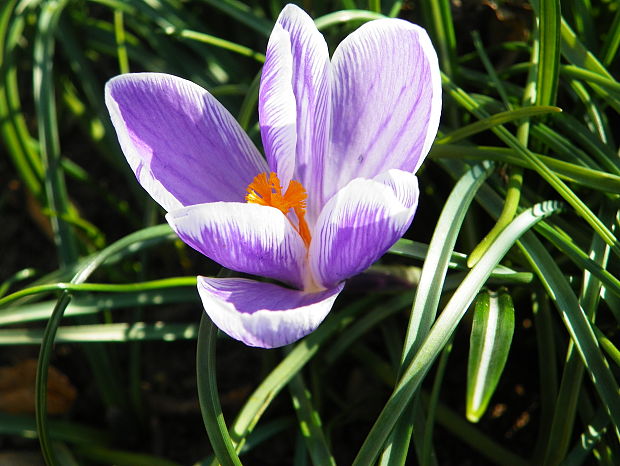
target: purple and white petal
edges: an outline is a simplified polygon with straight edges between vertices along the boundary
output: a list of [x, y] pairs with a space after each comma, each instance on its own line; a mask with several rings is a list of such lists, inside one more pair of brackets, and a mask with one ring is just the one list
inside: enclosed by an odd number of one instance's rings
[[245, 194], [245, 189], [257, 174], [266, 171], [266, 163], [252, 142], [228, 111], [212, 96], [205, 90], [192, 82], [171, 75], [156, 73], [137, 73], [123, 75], [113, 78], [106, 84], [105, 99], [124, 154], [142, 186], [165, 210], [170, 211], [183, 206], [218, 201], [243, 201]]
[[416, 25], [397, 19], [382, 19], [367, 23], [343, 40], [333, 55], [332, 64], [332, 121], [329, 157], [325, 167], [326, 184], [324, 194], [327, 198], [351, 180], [359, 177], [371, 178], [391, 168], [412, 172], [416, 171], [429, 151], [437, 131], [441, 108], [441, 82], [436, 53], [425, 30]]
[[272, 278], [299, 288], [303, 287], [303, 278], [306, 261], [306, 248], [303, 241], [288, 219], [278, 210], [272, 207], [246, 203], [219, 202], [190, 206], [169, 212], [165, 217], [173, 229], [185, 243], [225, 267], [240, 272]]
[[265, 348], [274, 348], [292, 343], [315, 330], [330, 311], [336, 298], [343, 288], [343, 284], [331, 289], [315, 293], [307, 293], [289, 289], [273, 284], [238, 278], [229, 278], [225, 279], [198, 277], [198, 290], [205, 310], [216, 326], [233, 338], [241, 341], [247, 345]]
[[258, 108], [261, 133], [266, 156], [271, 171], [276, 172], [285, 191], [293, 176], [295, 165], [297, 111], [292, 81], [293, 69], [293, 60], [289, 33], [276, 23], [270, 37], [267, 48], [266, 58], [261, 77]]
[[328, 201], [321, 213], [315, 227], [309, 253], [311, 269], [316, 282], [329, 289], [344, 280], [363, 271], [384, 254], [407, 230], [416, 211], [419, 191], [416, 175], [399, 170], [389, 170], [372, 180], [359, 178], [352, 181]]
[[289, 4], [282, 11], [276, 23], [276, 32], [280, 27], [289, 34], [292, 54], [292, 86], [296, 104], [297, 125], [296, 130], [297, 137], [295, 157], [295, 169], [293, 178], [301, 182], [308, 192], [315, 194], [308, 198], [308, 217], [311, 223], [315, 218], [322, 203], [320, 196], [323, 179], [323, 160], [326, 153], [329, 135], [330, 111], [330, 64], [327, 44], [311, 18], [297, 6]]

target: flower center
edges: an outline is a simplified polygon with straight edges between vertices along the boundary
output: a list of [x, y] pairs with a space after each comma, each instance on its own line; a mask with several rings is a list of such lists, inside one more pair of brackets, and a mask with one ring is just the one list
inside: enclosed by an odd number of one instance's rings
[[285, 193], [283, 195], [281, 185], [276, 173], [270, 172], [268, 177], [266, 173], [258, 174], [246, 189], [248, 193], [245, 198], [247, 202], [276, 208], [290, 219], [287, 214], [292, 209], [297, 219], [297, 225], [291, 222], [300, 235], [307, 247], [309, 246], [311, 239], [310, 231], [305, 220], [305, 215], [307, 192], [301, 183], [292, 179]]

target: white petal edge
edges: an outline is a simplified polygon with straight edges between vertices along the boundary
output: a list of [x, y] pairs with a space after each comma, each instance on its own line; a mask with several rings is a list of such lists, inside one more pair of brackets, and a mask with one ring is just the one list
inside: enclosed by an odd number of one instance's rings
[[172, 228], [186, 244], [227, 268], [236, 271], [275, 279], [299, 288], [303, 287], [303, 278], [306, 265], [306, 248], [303, 241], [288, 219], [276, 208], [247, 203], [217, 202], [186, 207], [167, 213], [166, 219]]
[[239, 278], [210, 278], [198, 276], [198, 290], [205, 310], [215, 325], [229, 336], [250, 346], [265, 348], [275, 348], [290, 344], [309, 334], [317, 328], [330, 311], [336, 298], [343, 288], [344, 284], [323, 292], [311, 293], [288, 289], [274, 284]]
[[373, 179], [358, 178], [350, 182], [330, 199], [321, 212], [314, 230], [309, 252], [310, 266], [315, 282], [326, 288], [332, 287], [345, 279], [362, 272], [383, 255], [407, 230], [415, 214], [418, 202], [419, 192], [417, 178], [414, 174], [394, 169], [380, 174]]

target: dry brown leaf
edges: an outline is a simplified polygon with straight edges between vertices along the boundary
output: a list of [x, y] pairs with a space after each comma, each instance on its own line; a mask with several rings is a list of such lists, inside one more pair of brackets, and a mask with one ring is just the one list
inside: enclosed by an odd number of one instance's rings
[[[12, 414], [30, 414], [34, 413], [35, 380], [37, 361], [33, 359], [28, 359], [9, 366], [0, 367], [0, 411]], [[76, 397], [76, 390], [65, 375], [50, 365], [48, 372], [48, 413], [54, 415], [63, 414], [69, 411]]]

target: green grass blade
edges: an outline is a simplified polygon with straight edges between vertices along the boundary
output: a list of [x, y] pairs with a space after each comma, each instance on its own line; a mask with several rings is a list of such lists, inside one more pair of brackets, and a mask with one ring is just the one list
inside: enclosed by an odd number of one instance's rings
[[615, 426], [620, 426], [620, 401], [618, 384], [610, 370], [601, 350], [591, 326], [570, 285], [553, 259], [541, 243], [532, 235], [527, 235], [522, 240], [522, 248], [548, 293], [554, 301], [569, 332], [594, 383], [595, 388], [606, 407]]
[[456, 51], [456, 38], [454, 28], [454, 23], [451, 12], [451, 5], [449, 0], [427, 0], [422, 3], [422, 7], [430, 27], [429, 32], [437, 49], [441, 68], [447, 75], [453, 77], [457, 72]]
[[208, 34], [192, 30], [184, 29], [167, 28], [165, 31], [168, 35], [176, 36], [192, 40], [207, 44], [235, 53], [255, 60], [260, 63], [264, 63], [265, 59], [265, 55], [255, 51], [248, 47]]
[[55, 236], [55, 241], [58, 251], [60, 264], [64, 266], [73, 262], [78, 258], [77, 244], [72, 228], [62, 217], [71, 216], [71, 212], [63, 174], [60, 164], [61, 157], [58, 130], [56, 106], [53, 87], [53, 61], [55, 41], [54, 37], [60, 16], [68, 0], [51, 0], [43, 4], [38, 21], [34, 47], [34, 65], [33, 74], [35, 103], [37, 111], [37, 119], [41, 152], [46, 174], [45, 188], [50, 209], [54, 212], [51, 218]]
[[614, 17], [614, 19], [608, 31], [607, 36], [600, 52], [602, 59], [603, 65], [607, 66], [611, 65], [615, 57], [620, 46], [620, 9], [617, 8]]
[[[620, 194], [620, 176], [599, 170], [592, 169], [539, 154], [534, 154], [544, 163], [560, 178], [597, 190]], [[492, 160], [511, 164], [531, 169], [530, 163], [518, 156], [517, 152], [509, 148], [459, 145], [434, 145], [430, 153], [431, 158], [449, 158], [479, 160]]]
[[215, 360], [217, 329], [211, 322], [204, 312], [201, 319], [198, 338], [196, 362], [198, 394], [203, 421], [216, 456], [222, 466], [241, 465], [232, 441], [229, 435], [221, 409], [216, 380], [216, 373]]
[[256, 425], [264, 412], [277, 395], [317, 352], [322, 345], [336, 332], [350, 325], [355, 315], [365, 309], [378, 298], [370, 297], [356, 302], [336, 313], [331, 313], [318, 329], [297, 344], [289, 354], [264, 378], [262, 382], [250, 396], [238, 415], [231, 427], [231, 437], [235, 443], [237, 451], [243, 448], [246, 438]]
[[495, 114], [486, 118], [481, 119], [471, 124], [463, 126], [456, 130], [436, 140], [434, 144], [450, 144], [505, 123], [525, 118], [563, 111], [560, 108], [551, 106], [533, 106], [531, 107], [525, 107], [514, 110], [507, 111]]
[[[600, 221], [583, 200], [578, 197], [545, 163], [522, 144], [518, 139], [502, 126], [496, 126], [492, 130], [509, 146], [518, 152], [543, 179], [549, 183], [604, 240], [616, 255], [620, 257], [620, 243], [613, 233]], [[442, 82], [452, 97], [461, 105], [479, 118], [484, 118], [488, 116], [471, 97], [455, 85], [446, 75], [442, 73]]]
[[[465, 174], [461, 178], [452, 190], [439, 218], [432, 237], [422, 271], [411, 313], [401, 357], [399, 372], [402, 373], [412, 360], [421, 343], [425, 338], [435, 318], [448, 266], [458, 234], [468, 209], [478, 189], [491, 173], [494, 167], [491, 163], [485, 162], [474, 167]], [[403, 417], [396, 423], [395, 432], [388, 443], [381, 461], [386, 464], [398, 464], [398, 459], [405, 459], [409, 444], [409, 438], [402, 433], [412, 431], [411, 420]]]
[[57, 457], [51, 441], [49, 424], [47, 414], [47, 397], [48, 389], [47, 382], [49, 365], [56, 331], [62, 318], [64, 310], [69, 303], [71, 298], [68, 292], [63, 293], [56, 306], [42, 336], [42, 341], [38, 359], [36, 376], [35, 381], [35, 410], [37, 433], [42, 453], [46, 463], [50, 466], [60, 465], [61, 464]]
[[322, 31], [336, 25], [343, 24], [350, 22], [361, 22], [384, 18], [386, 17], [379, 12], [372, 11], [351, 9], [353, 10], [342, 10], [330, 13], [315, 19], [314, 21], [317, 28]]
[[537, 61], [535, 105], [554, 105], [558, 88], [560, 56], [560, 33], [561, 23], [560, 0], [534, 0], [537, 7], [538, 35], [539, 46], [537, 48], [539, 55]]
[[289, 384], [293, 405], [298, 416], [299, 428], [306, 444], [307, 450], [315, 465], [335, 466], [336, 462], [331, 453], [324, 434], [319, 414], [313, 407], [311, 394], [307, 388], [300, 374], [298, 374], [291, 380]]
[[513, 300], [506, 290], [502, 290], [497, 293], [483, 292], [478, 296], [475, 307], [470, 342], [468, 365], [466, 407], [466, 417], [471, 422], [478, 422], [484, 413], [501, 377], [507, 360], [514, 331], [515, 318]]
[[358, 454], [353, 465], [370, 465], [374, 463], [387, 438], [397, 422], [399, 414], [410, 401], [433, 362], [449, 339], [473, 299], [485, 282], [493, 268], [520, 237], [535, 224], [545, 217], [557, 212], [560, 208], [558, 203], [549, 201], [535, 206], [522, 213], [506, 227], [457, 289], [430, 331], [420, 350], [405, 371], [393, 393], [381, 412]]
[[[122, 323], [57, 327], [54, 339], [58, 343], [87, 343], [102, 342], [123, 343], [133, 341], [164, 341], [169, 342], [196, 339], [198, 329], [194, 324], [154, 323], [135, 322], [133, 323]], [[44, 331], [37, 329], [0, 329], [0, 346], [15, 345], [38, 345], [42, 343], [45, 336]]]
[[13, 51], [18, 47], [17, 43], [24, 25], [24, 18], [14, 14], [13, 10], [18, 0], [11, 0], [3, 4], [0, 8], [0, 133], [5, 146], [21, 178], [35, 198], [41, 200], [43, 191], [42, 183], [43, 169], [41, 164], [33, 149], [29, 144], [31, 138], [19, 106], [19, 93], [17, 89], [17, 71], [12, 59]]
[[[105, 310], [111, 310], [123, 308], [129, 309], [141, 306], [148, 306], [184, 303], [194, 303], [199, 304], [199, 299], [195, 291], [195, 285], [182, 288], [175, 288], [148, 290], [135, 292], [95, 294], [84, 296], [77, 295], [64, 312], [66, 317], [101, 313]], [[0, 311], [0, 327], [8, 325], [45, 320], [49, 319], [57, 301], [45, 301], [36, 303], [9, 307]]]

